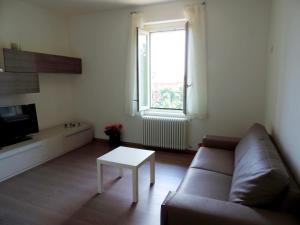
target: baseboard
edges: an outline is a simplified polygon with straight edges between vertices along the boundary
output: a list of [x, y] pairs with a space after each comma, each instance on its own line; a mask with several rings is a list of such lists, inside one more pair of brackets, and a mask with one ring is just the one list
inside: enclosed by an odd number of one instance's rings
[[104, 139], [96, 138], [94, 136], [94, 140], [95, 142], [104, 143], [108, 143], [108, 140]]
[[[138, 148], [150, 150], [161, 151], [167, 152], [178, 153], [193, 154], [193, 155], [197, 153], [197, 151], [193, 150], [185, 149], [187, 150], [177, 150], [165, 148], [161, 148], [152, 146], [146, 146], [142, 144], [129, 142], [122, 142], [122, 145], [127, 147]], [[102, 143], [104, 143], [108, 144], [108, 140], [106, 139], [94, 138], [94, 141]]]

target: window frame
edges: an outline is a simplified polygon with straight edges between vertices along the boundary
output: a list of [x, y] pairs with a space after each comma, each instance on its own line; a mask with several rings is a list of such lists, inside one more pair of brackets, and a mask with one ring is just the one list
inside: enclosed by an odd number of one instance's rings
[[[150, 53], [150, 44], [149, 46], [150, 40], [150, 36], [148, 31], [138, 28], [137, 29], [137, 39], [136, 48], [137, 46], [136, 52], [137, 58], [136, 56], [137, 64], [137, 91], [137, 112], [144, 111], [150, 108], [150, 105], [149, 92], [147, 96], [148, 98], [147, 103], [148, 101], [148, 106], [143, 105], [142, 107], [141, 100], [140, 81], [140, 65], [139, 61], [140, 54], [139, 50], [140, 40], [139, 36], [141, 35], [145, 35], [147, 39], [147, 43], [148, 50], [147, 54], [148, 54], [147, 58], [148, 58], [147, 66], [148, 72], [147, 70], [147, 75], [148, 83], [150, 78], [149, 75], [150, 63], [149, 59]], [[150, 87], [150, 86], [146, 89], [149, 89], [149, 90], [146, 91], [150, 91]], [[150, 84], [150, 83], [148, 84], [149, 86]], [[143, 96], [144, 98], [144, 95]]]
[[[186, 83], [188, 82], [187, 76], [188, 72], [188, 50], [189, 26], [187, 20], [178, 20], [174, 21], [170, 21], [146, 24], [145, 29], [141, 29], [137, 28], [137, 98], [138, 98], [137, 102], [137, 106], [138, 112], [144, 111], [146, 110], [141, 110], [140, 105], [140, 98], [139, 91], [140, 93], [139, 76], [139, 34], [141, 30], [149, 33], [149, 66], [148, 72], [149, 82], [149, 91], [148, 95], [150, 96], [149, 101], [150, 99], [149, 105], [147, 111], [162, 112], [166, 111], [164, 112], [183, 113], [185, 116], [187, 112], [187, 88], [190, 86]], [[183, 109], [167, 108], [161, 108], [151, 107], [152, 103], [151, 82], [151, 33], [167, 32], [178, 31], [178, 30], [185, 31], [185, 55], [184, 62], [185, 66], [184, 70], [183, 87]]]

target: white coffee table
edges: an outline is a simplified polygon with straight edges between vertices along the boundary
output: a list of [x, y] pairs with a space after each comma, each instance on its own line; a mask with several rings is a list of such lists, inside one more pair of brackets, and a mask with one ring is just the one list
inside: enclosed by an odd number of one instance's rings
[[146, 162], [150, 160], [150, 183], [153, 184], [155, 183], [155, 152], [146, 150], [131, 148], [121, 146], [98, 158], [97, 161], [97, 170], [98, 192], [100, 195], [103, 191], [103, 165], [106, 165], [118, 167], [120, 172], [120, 177], [124, 176], [123, 175], [123, 168], [132, 169], [132, 184], [133, 202], [138, 202], [138, 168]]

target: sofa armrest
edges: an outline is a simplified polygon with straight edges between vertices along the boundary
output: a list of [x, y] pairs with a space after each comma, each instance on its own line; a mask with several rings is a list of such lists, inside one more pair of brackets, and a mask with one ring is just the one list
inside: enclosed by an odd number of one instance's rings
[[193, 225], [283, 225], [281, 224], [290, 225], [294, 225], [299, 224], [299, 220], [290, 214], [253, 208], [234, 203], [191, 195], [179, 193], [169, 193], [169, 194], [161, 207], [161, 225], [186, 225], [184, 224]]
[[203, 147], [217, 148], [231, 150], [235, 150], [236, 147], [240, 141], [240, 138], [230, 137], [215, 136], [209, 135], [207, 135], [203, 137], [202, 143]]

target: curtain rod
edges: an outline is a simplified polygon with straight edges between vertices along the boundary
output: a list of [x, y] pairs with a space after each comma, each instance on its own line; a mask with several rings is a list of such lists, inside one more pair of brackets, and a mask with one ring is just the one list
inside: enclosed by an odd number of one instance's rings
[[[140, 12], [137, 11], [134, 11], [130, 12], [130, 15], [136, 14]], [[204, 1], [200, 4], [204, 5], [207, 5], [206, 1]]]

